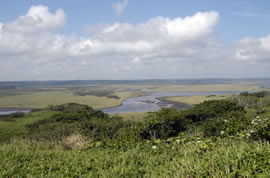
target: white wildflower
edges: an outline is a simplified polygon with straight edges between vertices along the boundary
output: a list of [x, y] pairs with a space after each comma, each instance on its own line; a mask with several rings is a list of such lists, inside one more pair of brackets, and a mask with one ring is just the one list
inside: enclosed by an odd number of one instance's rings
[[178, 143], [180, 143], [180, 140], [178, 139], [175, 141]]
[[152, 146], [152, 149], [155, 149], [153, 150], [157, 149], [157, 146]]
[[221, 131], [220, 133], [222, 136], [225, 132], [226, 131]]
[[256, 119], [260, 119], [260, 116], [257, 116]]

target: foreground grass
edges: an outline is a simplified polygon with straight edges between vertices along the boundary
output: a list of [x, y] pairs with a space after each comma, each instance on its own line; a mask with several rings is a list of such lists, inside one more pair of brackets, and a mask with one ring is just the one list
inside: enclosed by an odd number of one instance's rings
[[176, 102], [185, 103], [191, 105], [202, 103], [202, 102], [210, 100], [215, 100], [224, 99], [228, 98], [232, 96], [231, 94], [228, 94], [224, 95], [219, 95], [211, 96], [207, 95], [193, 96], [185, 96], [169, 97], [165, 97], [166, 100]]
[[35, 144], [22, 141], [15, 141], [9, 144], [0, 146], [0, 175], [5, 177], [12, 176], [30, 176], [67, 177], [80, 176], [85, 177], [181, 177], [236, 177], [241, 176], [256, 177], [267, 177], [270, 173], [270, 147], [269, 143], [253, 142], [241, 140], [220, 140], [216, 142], [212, 142], [208, 140], [199, 140], [197, 139], [186, 143], [182, 143], [177, 140], [169, 142], [151, 142], [137, 143], [137, 146], [127, 149], [121, 149], [110, 146], [103, 147], [104, 143], [95, 147], [76, 150], [59, 150], [44, 148], [44, 143], [37, 143]]
[[40, 120], [51, 117], [52, 115], [56, 113], [57, 112], [51, 111], [44, 111], [40, 112], [36, 112], [28, 114], [23, 118], [14, 119], [16, 120], [14, 122], [0, 121], [0, 143], [9, 141], [11, 138], [15, 137], [24, 136], [26, 133], [27, 132], [25, 126], [28, 124], [30, 124], [39, 120]]

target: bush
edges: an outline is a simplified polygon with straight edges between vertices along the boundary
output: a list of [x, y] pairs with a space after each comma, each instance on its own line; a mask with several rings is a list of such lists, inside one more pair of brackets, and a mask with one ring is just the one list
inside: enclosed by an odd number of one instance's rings
[[107, 139], [113, 139], [117, 137], [120, 129], [128, 125], [128, 123], [123, 121], [121, 117], [109, 117], [109, 115], [99, 111], [94, 110], [86, 105], [82, 105], [71, 103], [62, 105], [54, 106], [50, 107], [54, 110], [62, 111], [48, 119], [42, 120], [27, 126], [28, 131], [31, 138], [38, 140], [61, 140], [75, 133], [81, 133], [89, 138], [93, 138], [97, 140]]
[[251, 122], [256, 125], [254, 129], [252, 134], [252, 138], [257, 139], [265, 140], [270, 141], [270, 120], [269, 118], [265, 118], [263, 119], [259, 119], [261, 120], [255, 119]]
[[105, 138], [113, 139], [117, 138], [120, 129], [124, 127], [125, 127], [125, 122], [123, 122], [122, 118], [117, 116], [112, 117], [104, 118], [98, 117], [94, 117], [81, 123], [80, 127], [84, 135], [93, 139], [98, 140], [107, 139]]
[[13, 113], [5, 115], [0, 115], [0, 121], [5, 121], [12, 122], [16, 121], [13, 119], [19, 118], [23, 118], [25, 115], [25, 113], [21, 112], [15, 112], [17, 113]]
[[222, 137], [231, 136], [239, 134], [245, 130], [246, 130], [249, 124], [249, 122], [247, 118], [245, 116], [245, 112], [233, 111], [226, 114], [222, 117], [217, 118], [213, 118], [209, 119], [202, 124], [203, 131], [205, 136], [220, 136]]
[[95, 110], [87, 105], [85, 105], [74, 103], [65, 103], [67, 104], [57, 105], [51, 105], [47, 107], [47, 109], [55, 111], [67, 111], [72, 112], [87, 111], [93, 111]]
[[142, 124], [142, 137], [145, 139], [150, 139], [154, 140], [159, 138], [164, 139], [177, 135], [180, 132], [185, 130], [189, 122], [188, 121], [184, 116], [182, 112], [172, 109], [164, 108], [158, 112], [151, 114], [147, 117], [145, 119], [143, 123]]
[[227, 113], [231, 112], [232, 111], [239, 111], [244, 112], [244, 108], [238, 105], [236, 102], [228, 100], [209, 100], [211, 101], [206, 101], [200, 104], [198, 104], [193, 107], [189, 109], [185, 112], [185, 117], [188, 119], [193, 121], [194, 122], [203, 121], [210, 118], [221, 117]]

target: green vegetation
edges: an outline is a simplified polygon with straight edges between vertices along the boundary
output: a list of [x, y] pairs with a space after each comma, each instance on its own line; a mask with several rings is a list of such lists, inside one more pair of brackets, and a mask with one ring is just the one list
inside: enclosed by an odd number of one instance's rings
[[[243, 93], [238, 96], [222, 100], [212, 100], [203, 102], [183, 111], [178, 111], [174, 109], [163, 109], [157, 112], [138, 114], [136, 122], [119, 115], [107, 115], [88, 106], [72, 103], [47, 107], [45, 111], [31, 113], [16, 119], [12, 122], [7, 121], [0, 121], [1, 125], [4, 124], [7, 131], [17, 124], [16, 130], [22, 130], [9, 136], [2, 135], [0, 149], [0, 175], [4, 177], [17, 176], [37, 177], [41, 176], [52, 177], [266, 177], [270, 175], [270, 107], [260, 102], [265, 100], [269, 96], [261, 93], [253, 94]], [[249, 97], [254, 97], [253, 104], [246, 108], [245, 100], [250, 101]], [[127, 117], [133, 116], [129, 113], [122, 116]]]
[[227, 94], [225, 95], [208, 95], [192, 96], [183, 96], [169, 97], [165, 97], [166, 100], [176, 102], [185, 103], [191, 105], [202, 103], [202, 102], [212, 100], [226, 99], [233, 96], [231, 94]]
[[[22, 136], [22, 137], [27, 133], [26, 126], [26, 125], [42, 120], [46, 118], [50, 118], [50, 117], [57, 112], [53, 111], [43, 111], [41, 112], [36, 112], [25, 115], [23, 118], [13, 118], [11, 117], [13, 122], [12, 121], [11, 123], [9, 119], [0, 121], [0, 143], [9, 141], [11, 139], [15, 137], [19, 137]], [[1, 118], [10, 118], [10, 116], [1, 116]], [[12, 114], [11, 114], [11, 116], [15, 116]]]
[[35, 91], [33, 92], [23, 92], [23, 93], [10, 96], [11, 95], [0, 96], [0, 107], [8, 107], [31, 108], [43, 108], [49, 105], [56, 104], [62, 104], [71, 102], [76, 103], [85, 104], [92, 107], [96, 109], [100, 108], [104, 108], [117, 106], [121, 104], [123, 100], [127, 99], [128, 98], [138, 96], [139, 94], [131, 92], [120, 92], [115, 94], [115, 97], [114, 95], [106, 97], [107, 96], [97, 96], [91, 95], [83, 96], [73, 95], [75, 94], [71, 91]]
[[[255, 84], [252, 85], [244, 83], [238, 84], [184, 84], [179, 83], [173, 84], [169, 81], [168, 86], [165, 81], [153, 81], [151, 85], [145, 84], [150, 82], [142, 81], [129, 81], [131, 85], [123, 84], [126, 82], [116, 81], [53, 81], [49, 82], [4, 82], [0, 83], [0, 107], [33, 108], [44, 108], [50, 105], [58, 105], [66, 103], [78, 103], [87, 105], [96, 109], [113, 107], [121, 104], [125, 99], [146, 94], [143, 92], [170, 91], [197, 91], [201, 92], [206, 91], [260, 91], [263, 89]], [[205, 100], [199, 98], [193, 97], [189, 100], [184, 97], [175, 99], [171, 98], [169, 100], [187, 103], [188, 104], [197, 104]], [[210, 101], [215, 97], [209, 97]]]

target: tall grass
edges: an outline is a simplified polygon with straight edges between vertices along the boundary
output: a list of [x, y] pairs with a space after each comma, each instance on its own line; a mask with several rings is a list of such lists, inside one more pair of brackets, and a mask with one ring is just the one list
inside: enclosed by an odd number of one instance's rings
[[[157, 143], [147, 142], [140, 143], [136, 146], [127, 150], [117, 149], [113, 147], [105, 147], [98, 145], [89, 149], [88, 148], [71, 150], [45, 148], [46, 143], [17, 140], [9, 144], [0, 146], [0, 168], [0, 175], [5, 177], [12, 176], [29, 176], [68, 177], [80, 176], [91, 177], [229, 177], [248, 176], [252, 177], [256, 176], [267, 177], [270, 173], [270, 154], [269, 143], [239, 140], [221, 140], [215, 143], [207, 140], [196, 140], [185, 143], [177, 142], [177, 140], [170, 142], [161, 142]], [[156, 149], [152, 148], [154, 144]]]

